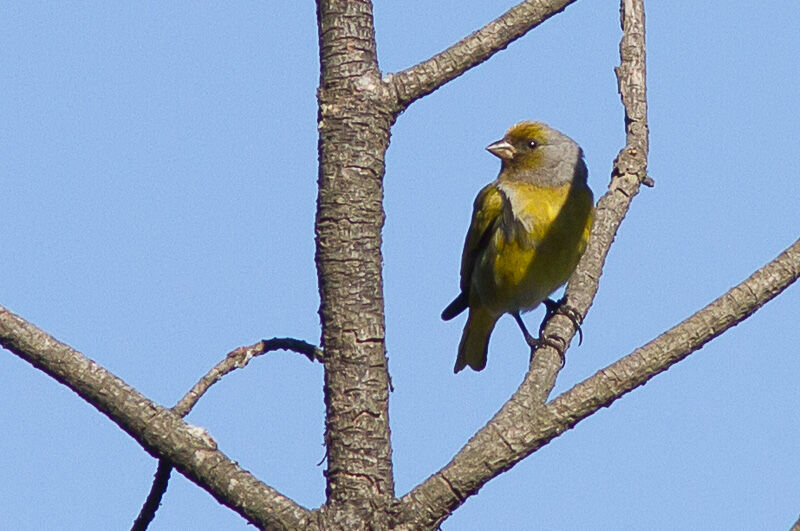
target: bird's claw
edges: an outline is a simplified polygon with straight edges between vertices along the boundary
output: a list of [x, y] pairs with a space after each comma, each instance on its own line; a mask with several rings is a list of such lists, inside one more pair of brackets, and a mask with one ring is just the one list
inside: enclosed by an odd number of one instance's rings
[[540, 326], [539, 335], [542, 336], [545, 325], [554, 314], [560, 313], [569, 319], [573, 324], [578, 334], [579, 340], [579, 347], [582, 343], [583, 335], [581, 326], [582, 318], [578, 312], [573, 308], [567, 305], [565, 297], [560, 298], [557, 302], [549, 298], [543, 302], [546, 308], [546, 314]]
[[537, 349], [547, 346], [551, 347], [558, 353], [560, 360], [560, 367], [563, 368], [565, 364], [564, 344], [548, 336], [540, 335], [540, 337], [535, 339], [531, 338], [534, 343], [528, 342], [531, 347], [530, 361], [532, 361]]
[[526, 342], [529, 346], [531, 350], [530, 359], [532, 361], [537, 349], [547, 346], [551, 346], [559, 355], [561, 363], [561, 368], [563, 368], [565, 364], [564, 345], [552, 338], [543, 335], [541, 327], [538, 339], [534, 338], [528, 331], [518, 311], [517, 313], [512, 314], [517, 322], [522, 332]]

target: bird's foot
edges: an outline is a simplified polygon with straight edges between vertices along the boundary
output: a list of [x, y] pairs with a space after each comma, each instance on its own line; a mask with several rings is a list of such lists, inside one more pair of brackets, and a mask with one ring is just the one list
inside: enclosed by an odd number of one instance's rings
[[543, 302], [546, 308], [546, 314], [540, 326], [539, 335], [542, 336], [545, 325], [554, 314], [560, 313], [569, 319], [573, 324], [578, 334], [579, 340], [579, 346], [582, 344], [583, 336], [581, 325], [582, 318], [578, 312], [573, 308], [567, 305], [565, 296], [557, 301], [549, 298]]
[[535, 338], [530, 334], [521, 317], [518, 311], [512, 314], [519, 326], [527, 343], [531, 349], [530, 360], [532, 360], [537, 349], [547, 346], [552, 347], [559, 354], [561, 362], [561, 367], [563, 368], [565, 364], [565, 354], [564, 356], [565, 345], [558, 341], [549, 337], [543, 335], [540, 327], [539, 337]]

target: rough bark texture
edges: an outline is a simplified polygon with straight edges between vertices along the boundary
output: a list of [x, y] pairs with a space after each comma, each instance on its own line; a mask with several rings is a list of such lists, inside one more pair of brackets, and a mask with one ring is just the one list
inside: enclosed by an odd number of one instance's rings
[[394, 497], [388, 410], [389, 381], [385, 348], [382, 278], [381, 233], [384, 220], [383, 197], [384, 155], [389, 143], [389, 130], [395, 116], [386, 103], [386, 91], [381, 82], [376, 59], [371, 2], [363, 0], [318, 0], [318, 9], [321, 70], [319, 97], [319, 170], [316, 227], [316, 258], [321, 299], [320, 311], [325, 370], [327, 469], [327, 506], [323, 511], [330, 522], [337, 527], [357, 529], [367, 524], [379, 528], [386, 528], [386, 507]]
[[[316, 245], [324, 355], [310, 344], [290, 339], [274, 339], [236, 350], [209, 372], [172, 411], [158, 406], [90, 360], [0, 306], [0, 344], [72, 389], [135, 438], [146, 451], [161, 459], [159, 485], [143, 511], [143, 522], [152, 517], [171, 465], [255, 525], [265, 529], [434, 529], [483, 485], [588, 416], [673, 365], [757, 310], [800, 276], [800, 240], [765, 267], [690, 318], [546, 404], [575, 328], [571, 320], [556, 312], [543, 330], [552, 344], [539, 349], [520, 388], [487, 425], [462, 448], [448, 465], [398, 500], [394, 494], [388, 410], [389, 379], [384, 340], [381, 243], [384, 159], [394, 118], [412, 102], [480, 63], [576, 0], [526, 0], [460, 42], [419, 65], [382, 79], [377, 62], [371, 3], [367, 0], [317, 0], [321, 73], [319, 92], [319, 161]], [[325, 364], [327, 470], [327, 503], [310, 512], [256, 479], [219, 451], [210, 435], [180, 419], [211, 385], [231, 371], [272, 348], [293, 349]], [[626, 145], [616, 159], [609, 189], [598, 203], [590, 244], [567, 289], [567, 305], [582, 319], [596, 294], [605, 258], [633, 197], [643, 184], [652, 185], [646, 173], [648, 147], [643, 0], [621, 0], [623, 34], [617, 78], [625, 111]]]
[[217, 449], [216, 443], [202, 428], [185, 423], [177, 414], [154, 403], [91, 360], [0, 306], [0, 344], [70, 388], [127, 432], [153, 456], [167, 458], [179, 471], [213, 495], [217, 500], [260, 527], [272, 529], [295, 529], [307, 525], [310, 515], [308, 511], [261, 482]]
[[[653, 186], [652, 180], [647, 176], [647, 161], [649, 150], [649, 130], [647, 121], [645, 19], [643, 0], [622, 0], [620, 14], [623, 33], [620, 43], [620, 65], [615, 70], [618, 82], [618, 90], [623, 104], [626, 144], [615, 160], [608, 190], [597, 204], [591, 238], [585, 253], [570, 280], [565, 295], [568, 306], [582, 319], [588, 311], [596, 295], [606, 258], [619, 228], [642, 184]], [[559, 350], [549, 345], [538, 350], [532, 362], [529, 374], [522, 386], [528, 387], [535, 403], [543, 404], [553, 389], [565, 351], [576, 331], [574, 323], [565, 316], [557, 313], [544, 327], [544, 335], [562, 346]]]
[[414, 101], [434, 91], [443, 85], [484, 61], [546, 20], [562, 11], [577, 0], [527, 0], [515, 6], [499, 17], [483, 27], [437, 55], [408, 69], [388, 76], [387, 82], [391, 84], [396, 92], [399, 110], [403, 110]]
[[542, 407], [515, 396], [456, 456], [448, 465], [401, 499], [400, 519], [408, 529], [435, 527], [466, 499], [490, 479], [503, 472], [588, 416], [611, 403], [699, 349], [708, 342], [751, 315], [767, 302], [775, 297], [800, 277], [800, 239], [778, 257], [703, 309], [647, 344], [577, 385]]
[[153, 520], [160, 505], [167, 488], [173, 467], [171, 463], [164, 459], [160, 459], [158, 465], [150, 491], [140, 511], [131, 528], [131, 531], [144, 531]]
[[[577, 330], [570, 319], [557, 313], [545, 326], [543, 333], [551, 342], [536, 351], [525, 379], [511, 398], [491, 420], [457, 454], [449, 464], [403, 498], [403, 509], [406, 513], [405, 519], [413, 518], [423, 526], [436, 526], [468, 497], [476, 493], [487, 481], [506, 470], [535, 449], [520, 453], [520, 442], [530, 439], [539, 421], [539, 412], [552, 390], [566, 349]], [[631, 201], [645, 180], [648, 150], [644, 26], [644, 12], [641, 0], [623, 0], [621, 11], [623, 35], [620, 45], [620, 66], [617, 70], [619, 89], [625, 109], [626, 145], [617, 157], [608, 191], [598, 203], [592, 234], [587, 250], [569, 284], [566, 294], [567, 303], [581, 319], [588, 310], [596, 294], [605, 259], [618, 229], [628, 210]]]

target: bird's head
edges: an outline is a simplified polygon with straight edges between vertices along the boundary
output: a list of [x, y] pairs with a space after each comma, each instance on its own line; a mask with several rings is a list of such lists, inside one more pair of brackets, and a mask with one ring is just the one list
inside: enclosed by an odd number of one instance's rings
[[541, 122], [524, 121], [516, 124], [510, 128], [502, 139], [487, 146], [487, 150], [502, 160], [500, 179], [521, 180], [544, 186], [558, 186], [579, 179], [586, 180], [586, 170], [581, 149], [575, 142], [565, 135]]

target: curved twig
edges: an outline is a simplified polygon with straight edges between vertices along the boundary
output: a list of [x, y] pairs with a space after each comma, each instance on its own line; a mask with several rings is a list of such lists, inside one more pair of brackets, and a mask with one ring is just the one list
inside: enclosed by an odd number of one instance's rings
[[[194, 385], [191, 389], [171, 410], [184, 418], [209, 388], [227, 374], [238, 368], [243, 368], [255, 357], [277, 350], [289, 350], [304, 355], [311, 361], [323, 362], [323, 352], [317, 347], [304, 341], [292, 338], [274, 338], [267, 340], [263, 340], [253, 345], [238, 348], [228, 353], [225, 358], [216, 365]], [[167, 489], [173, 464], [166, 459], [160, 458], [151, 489], [132, 527], [132, 531], [145, 531], [154, 518], [162, 498]]]
[[562, 11], [577, 0], [525, 0], [485, 26], [431, 58], [401, 72], [387, 75], [384, 81], [395, 91], [397, 99], [397, 111], [402, 112], [414, 101], [436, 90], [448, 82], [483, 62], [552, 16]]
[[305, 526], [311, 517], [311, 512], [260, 481], [217, 449], [215, 441], [200, 427], [187, 424], [175, 413], [156, 404], [96, 363], [0, 305], [0, 345], [68, 387], [122, 428], [153, 456], [167, 458], [184, 475], [214, 496], [220, 503], [232, 509], [256, 526], [273, 529], [295, 529]]
[[267, 340], [262, 340], [253, 345], [240, 347], [232, 351], [196, 383], [193, 388], [171, 409], [182, 417], [188, 414], [197, 402], [211, 386], [218, 382], [222, 377], [236, 369], [245, 367], [253, 358], [277, 350], [288, 350], [304, 355], [311, 361], [323, 362], [323, 355], [321, 349], [304, 341], [292, 338], [274, 338]]

